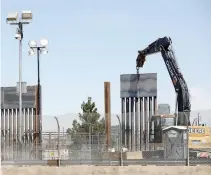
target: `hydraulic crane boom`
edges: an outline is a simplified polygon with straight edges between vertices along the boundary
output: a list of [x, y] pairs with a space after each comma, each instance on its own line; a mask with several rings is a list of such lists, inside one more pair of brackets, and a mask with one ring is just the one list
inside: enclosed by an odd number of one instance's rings
[[177, 125], [183, 126], [190, 125], [190, 119], [189, 121], [190, 116], [190, 112], [191, 108], [189, 92], [188, 87], [184, 78], [183, 77], [182, 73], [181, 73], [172, 48], [172, 43], [171, 38], [167, 37], [163, 37], [158, 39], [152, 43], [146, 48], [144, 50], [138, 51], [138, 56], [136, 60], [136, 64], [137, 74], [139, 73], [139, 68], [143, 67], [144, 64], [146, 60], [146, 56], [160, 52], [163, 58], [168, 71], [171, 79], [174, 86], [175, 91], [177, 95], [177, 108], [178, 112]]

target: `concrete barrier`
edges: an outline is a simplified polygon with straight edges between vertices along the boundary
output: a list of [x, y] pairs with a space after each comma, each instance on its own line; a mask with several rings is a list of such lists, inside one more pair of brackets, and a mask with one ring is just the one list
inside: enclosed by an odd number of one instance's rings
[[83, 165], [81, 166], [56, 167], [35, 166], [21, 167], [3, 166], [1, 167], [2, 175], [38, 175], [36, 174], [43, 175], [102, 175], [100, 174], [107, 175], [210, 175], [211, 173], [211, 166], [196, 166], [188, 167], [182, 166], [184, 167], [178, 166], [165, 166], [160, 167], [156, 166], [127, 166], [121, 167], [113, 166], [100, 166], [102, 167], [96, 166], [85, 166]]

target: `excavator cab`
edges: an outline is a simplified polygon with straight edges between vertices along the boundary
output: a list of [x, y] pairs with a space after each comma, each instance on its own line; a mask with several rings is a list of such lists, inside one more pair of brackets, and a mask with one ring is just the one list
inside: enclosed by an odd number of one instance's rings
[[149, 134], [149, 139], [150, 143], [162, 143], [162, 132], [164, 128], [170, 126], [174, 126], [176, 124], [176, 120], [175, 115], [165, 114], [161, 115], [154, 115], [152, 116], [150, 121], [149, 124], [150, 131]]

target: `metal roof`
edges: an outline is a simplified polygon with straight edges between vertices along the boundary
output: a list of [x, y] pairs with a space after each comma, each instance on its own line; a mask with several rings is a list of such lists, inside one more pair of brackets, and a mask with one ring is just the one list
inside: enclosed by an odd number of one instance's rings
[[187, 130], [187, 127], [185, 126], [169, 126], [162, 129], [165, 130], [174, 129], [183, 130]]

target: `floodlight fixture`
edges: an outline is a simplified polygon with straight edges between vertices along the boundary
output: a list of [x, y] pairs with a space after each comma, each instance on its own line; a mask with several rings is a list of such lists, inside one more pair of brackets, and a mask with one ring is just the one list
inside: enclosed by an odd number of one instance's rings
[[44, 55], [48, 54], [48, 50], [46, 48], [42, 48], [40, 51], [40, 53]]
[[12, 12], [8, 13], [8, 15], [6, 19], [6, 21], [7, 23], [12, 22], [17, 22], [18, 20], [18, 12]]
[[30, 22], [33, 18], [32, 12], [29, 10], [27, 11], [23, 11], [22, 10], [21, 15], [19, 18], [18, 12], [12, 12], [8, 13], [8, 15], [6, 19], [6, 22], [11, 24], [12, 25], [16, 25], [29, 24]]
[[29, 10], [27, 11], [22, 11], [21, 18], [23, 20], [27, 20], [28, 21], [32, 20], [33, 16], [31, 11]]
[[28, 55], [31, 56], [35, 55], [35, 53], [34, 49], [31, 48], [30, 50], [29, 48]]
[[48, 44], [48, 40], [46, 38], [42, 38], [40, 41], [40, 45], [44, 47], [46, 47]]
[[46, 38], [42, 38], [39, 42], [41, 44], [36, 44], [38, 43], [34, 40], [32, 40], [28, 42], [29, 50], [28, 52], [29, 56], [32, 56], [36, 54], [37, 52], [38, 56], [38, 58], [40, 54], [44, 54], [44, 55], [48, 54], [48, 48], [47, 50], [48, 40]]
[[36, 41], [32, 40], [31, 41], [30, 40], [28, 44], [30, 48], [37, 47], [37, 45]]

